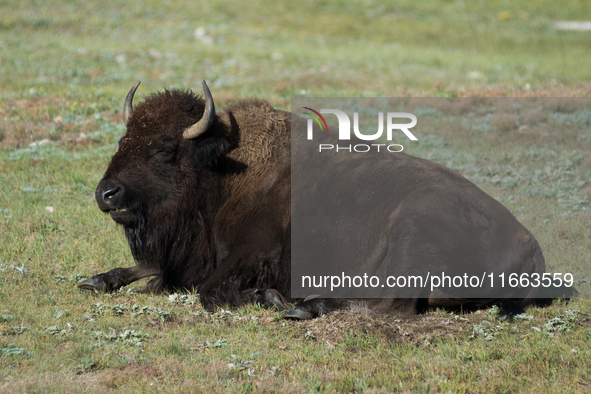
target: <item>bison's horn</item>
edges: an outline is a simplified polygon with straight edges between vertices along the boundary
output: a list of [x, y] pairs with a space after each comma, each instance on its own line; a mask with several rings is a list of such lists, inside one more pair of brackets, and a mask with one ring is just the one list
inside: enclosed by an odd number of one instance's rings
[[215, 116], [215, 108], [212, 96], [210, 91], [205, 81], [202, 82], [206, 105], [205, 110], [203, 115], [201, 119], [197, 122], [188, 128], [184, 131], [183, 136], [186, 139], [193, 139], [197, 137], [203, 133], [208, 130], [212, 123]]
[[133, 103], [132, 105], [134, 95], [141, 81], [138, 81], [131, 89], [127, 95], [125, 100], [123, 112], [123, 116], [124, 124], [127, 126], [131, 115], [133, 111]]

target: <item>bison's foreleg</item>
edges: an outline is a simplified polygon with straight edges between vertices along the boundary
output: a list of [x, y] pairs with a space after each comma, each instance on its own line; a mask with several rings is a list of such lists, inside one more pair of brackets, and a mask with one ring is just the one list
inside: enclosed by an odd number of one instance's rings
[[[210, 310], [217, 306], [230, 305], [236, 306], [245, 304], [258, 302], [268, 307], [275, 307], [280, 310], [288, 310], [290, 307], [282, 294], [272, 287], [271, 281], [262, 281], [262, 283], [256, 283], [260, 277], [254, 277], [250, 280], [243, 280], [245, 274], [236, 267], [227, 265], [216, 271], [209, 280], [198, 289], [201, 302], [205, 309]], [[236, 275], [227, 276], [227, 272], [236, 272]], [[242, 259], [243, 267], [249, 265]]]
[[298, 303], [295, 308], [290, 310], [283, 315], [283, 317], [288, 319], [305, 320], [321, 316], [330, 311], [340, 309], [346, 308], [349, 304], [347, 300], [341, 299], [327, 299], [318, 298]]
[[270, 308], [274, 307], [280, 311], [289, 310], [290, 307], [283, 295], [274, 289], [258, 290], [260, 289], [254, 289], [243, 292], [246, 293], [250, 293], [251, 297], [247, 300], [252, 303], [256, 302]]
[[222, 306], [226, 304], [239, 305], [258, 302], [270, 308], [274, 307], [281, 311], [290, 309], [290, 307], [283, 295], [274, 289], [267, 289], [263, 290], [255, 289], [247, 289], [240, 292], [240, 294], [230, 298], [227, 293], [219, 289], [203, 288], [200, 291], [200, 300], [205, 309], [211, 310], [216, 306]]
[[[281, 292], [285, 291], [285, 276], [289, 276], [289, 271], [285, 269], [286, 263], [281, 259], [283, 248], [275, 238], [265, 242], [256, 243], [248, 239], [243, 242], [228, 255], [219, 265], [207, 281], [198, 288], [201, 302], [206, 309], [210, 310], [217, 306], [228, 305], [238, 306], [244, 304], [257, 302], [268, 307], [275, 307], [282, 311], [290, 308]], [[266, 251], [253, 250], [252, 245], [262, 244], [266, 246]], [[253, 231], [246, 234], [252, 235]]]
[[139, 265], [127, 268], [116, 268], [105, 273], [98, 274], [78, 284], [77, 287], [81, 289], [98, 291], [101, 292], [108, 292], [116, 290], [133, 282], [148, 276], [156, 275], [160, 273], [160, 269]]

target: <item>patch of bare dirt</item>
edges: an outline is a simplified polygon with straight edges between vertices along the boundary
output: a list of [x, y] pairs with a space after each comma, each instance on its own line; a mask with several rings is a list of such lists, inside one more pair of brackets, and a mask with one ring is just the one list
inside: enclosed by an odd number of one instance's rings
[[431, 342], [433, 339], [440, 338], [454, 339], [461, 332], [472, 326], [471, 322], [466, 319], [456, 319], [451, 315], [435, 312], [423, 315], [400, 317], [384, 317], [372, 316], [362, 312], [352, 311], [335, 311], [316, 319], [305, 321], [289, 321], [288, 324], [299, 327], [302, 337], [315, 340], [332, 345], [340, 344], [348, 335], [370, 335], [384, 341], [398, 343]]
[[[86, 133], [99, 129], [99, 123], [93, 118], [89, 118], [83, 123], [78, 122], [74, 123], [66, 120], [66, 114], [74, 108], [86, 108], [87, 103], [70, 102], [70, 99], [55, 97], [35, 97], [28, 99], [4, 100], [0, 105], [0, 149], [11, 148], [23, 148], [33, 143], [45, 140], [62, 145], [72, 146], [89, 144], [90, 140], [86, 137]], [[114, 114], [108, 117], [111, 121], [117, 122], [121, 121], [121, 114]]]

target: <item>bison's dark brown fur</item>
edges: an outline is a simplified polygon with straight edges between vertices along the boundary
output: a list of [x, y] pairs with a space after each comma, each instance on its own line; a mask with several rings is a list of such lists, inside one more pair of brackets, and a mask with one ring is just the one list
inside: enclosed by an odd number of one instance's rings
[[152, 290], [184, 288], [197, 289], [204, 305], [223, 304], [239, 304], [265, 297], [259, 290], [274, 289], [284, 294], [289, 294], [289, 237], [290, 215], [290, 174], [289, 113], [274, 110], [267, 102], [253, 99], [239, 102], [217, 116], [204, 134], [193, 140], [183, 139], [182, 132], [203, 117], [204, 100], [189, 92], [171, 90], [150, 96], [134, 109], [127, 124], [128, 130], [97, 189], [97, 200], [102, 210], [110, 213], [114, 220], [123, 225], [133, 255], [139, 265], [130, 270], [118, 269], [95, 277], [80, 287], [113, 290], [145, 275], [158, 274], [151, 284]]
[[[132, 111], [131, 102], [136, 85], [126, 100], [124, 116], [128, 130], [95, 192], [100, 208], [123, 226], [137, 266], [117, 269], [95, 276], [80, 284], [81, 288], [108, 291], [116, 289], [142, 277], [156, 275], [150, 284], [153, 290], [195, 289], [206, 307], [257, 301], [286, 308], [290, 293], [290, 228], [291, 222], [290, 199], [290, 132], [291, 114], [273, 109], [267, 102], [255, 99], [240, 101], [213, 117], [213, 101], [204, 83], [207, 101], [191, 92], [171, 90], [149, 96]], [[496, 206], [497, 202], [480, 197], [485, 194], [458, 174], [434, 163], [400, 154], [391, 168], [425, 171], [417, 180], [442, 191], [448, 187], [456, 194], [465, 192], [468, 199], [478, 199], [478, 206], [494, 205], [492, 212], [503, 212], [507, 224], [494, 222], [507, 237], [515, 233], [505, 255], [525, 256], [523, 263], [511, 258], [527, 272], [544, 272], [544, 260], [536, 240], [509, 213]], [[457, 307], [461, 304], [479, 306], [495, 300], [453, 300], [427, 294], [422, 304], [418, 299], [346, 300], [309, 300], [287, 314], [291, 317], [308, 318], [334, 308], [359, 307], [382, 313], [414, 313], [423, 306], [434, 305]], [[438, 196], [427, 205], [436, 213]], [[404, 203], [420, 204], [421, 199], [407, 199]], [[402, 219], [408, 224], [414, 217], [408, 215]], [[408, 264], [414, 264], [413, 255], [408, 255]], [[411, 223], [420, 230], [423, 223]], [[407, 210], [412, 214], [414, 204]], [[397, 231], [395, 222], [391, 231]]]

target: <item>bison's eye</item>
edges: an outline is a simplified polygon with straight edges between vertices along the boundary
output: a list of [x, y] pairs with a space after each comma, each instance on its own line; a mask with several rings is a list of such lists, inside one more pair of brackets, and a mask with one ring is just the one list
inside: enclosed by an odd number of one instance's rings
[[176, 153], [176, 146], [171, 144], [164, 144], [153, 151], [154, 156], [159, 160], [164, 162], [168, 162], [173, 161]]

